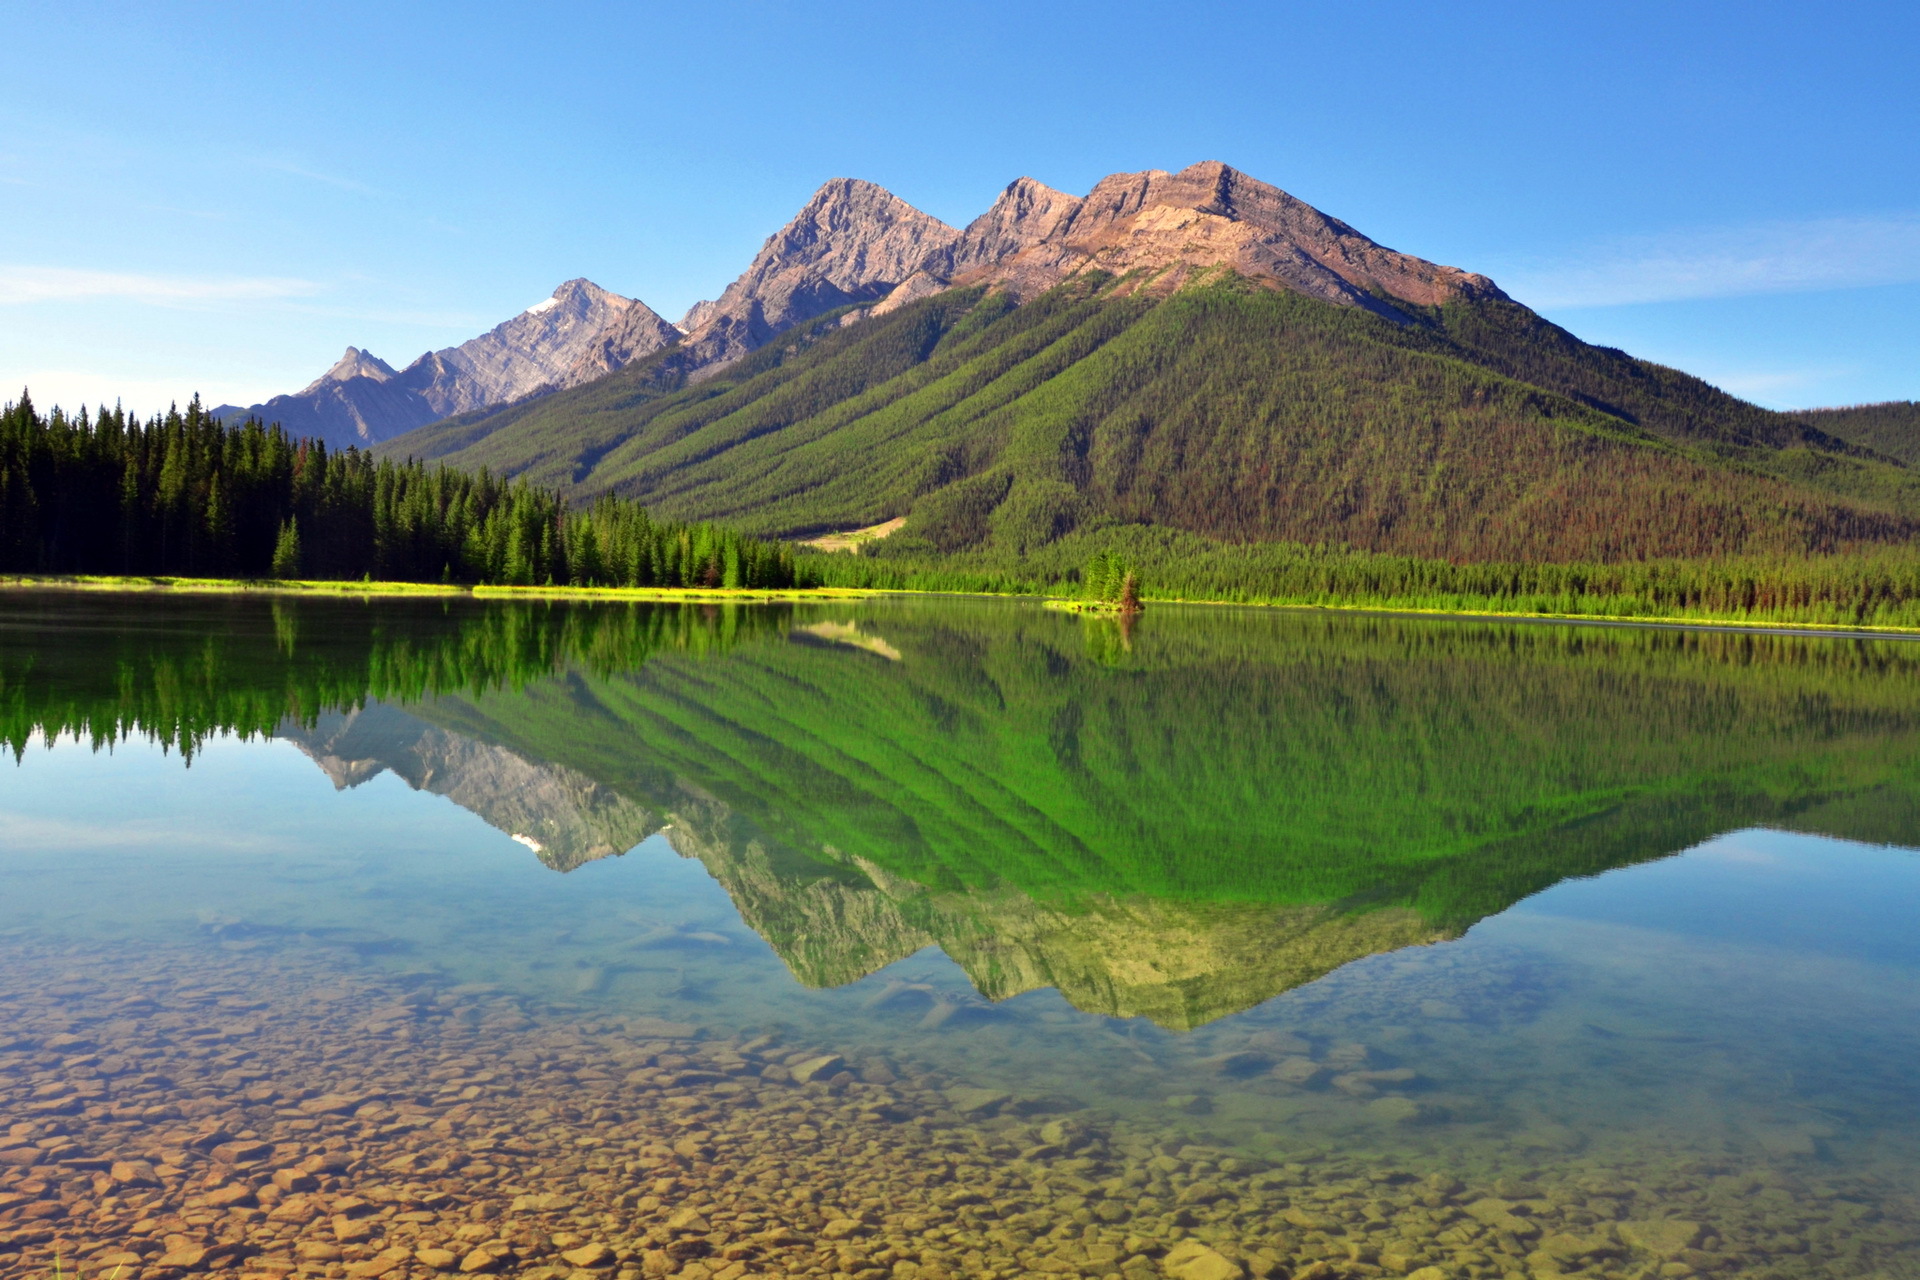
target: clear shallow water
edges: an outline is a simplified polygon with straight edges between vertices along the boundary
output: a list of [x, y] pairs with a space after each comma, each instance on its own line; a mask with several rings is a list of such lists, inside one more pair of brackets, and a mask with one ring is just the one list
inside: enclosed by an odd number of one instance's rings
[[10, 609], [0, 636], [0, 694], [20, 755], [0, 789], [0, 1071], [10, 1135], [0, 1147], [0, 1266], [35, 1275], [57, 1243], [110, 1271], [437, 1275], [438, 1268], [619, 1274], [1373, 1275], [1914, 1274], [1919, 883], [1917, 645], [1163, 610], [1130, 634], [1023, 606], [947, 603], [751, 613], [48, 600]]

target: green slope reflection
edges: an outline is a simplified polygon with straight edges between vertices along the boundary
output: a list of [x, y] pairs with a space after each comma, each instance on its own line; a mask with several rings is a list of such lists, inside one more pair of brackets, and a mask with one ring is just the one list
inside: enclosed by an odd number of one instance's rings
[[809, 985], [850, 982], [933, 943], [992, 998], [1052, 985], [1083, 1009], [1188, 1028], [1250, 1006], [1364, 955], [1445, 938], [1555, 881], [1667, 855], [1731, 828], [1767, 825], [1895, 844], [1920, 840], [1920, 644], [1786, 636], [1160, 608], [1129, 629], [1008, 602], [886, 600], [855, 606], [748, 609], [452, 603], [48, 603], [0, 632], [0, 722], [15, 747], [30, 733], [153, 734], [185, 749], [209, 732], [275, 733], [295, 742], [345, 787], [387, 768], [476, 812], [564, 871], [660, 832], [724, 884], [743, 916]]

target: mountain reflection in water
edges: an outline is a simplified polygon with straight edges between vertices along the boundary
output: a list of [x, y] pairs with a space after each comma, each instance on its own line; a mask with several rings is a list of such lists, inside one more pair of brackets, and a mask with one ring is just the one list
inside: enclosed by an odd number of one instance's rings
[[[660, 833], [723, 885], [742, 917], [807, 985], [845, 985], [936, 944], [990, 1000], [1051, 986], [1082, 1010], [1189, 1029], [1258, 1004], [1364, 956], [1444, 939], [1558, 881], [1662, 857], [1729, 830], [1760, 826], [1909, 844], [1920, 830], [1920, 712], [1911, 696], [1920, 646], [1900, 641], [1160, 608], [1131, 630], [1012, 603], [889, 600], [835, 607], [684, 608], [648, 605], [152, 598], [138, 603], [38, 596], [0, 631], [0, 728], [18, 753], [34, 735], [74, 734], [101, 744], [144, 733], [190, 755], [213, 734], [272, 735], [294, 742], [342, 788], [387, 771], [472, 811], [564, 873]], [[57, 624], [69, 641], [50, 650], [33, 637]]]

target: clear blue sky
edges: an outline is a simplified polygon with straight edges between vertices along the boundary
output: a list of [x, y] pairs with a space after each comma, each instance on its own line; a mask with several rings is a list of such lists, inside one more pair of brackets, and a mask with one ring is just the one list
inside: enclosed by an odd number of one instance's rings
[[671, 318], [722, 287], [823, 179], [864, 176], [951, 223], [964, 223], [1022, 173], [1079, 194], [1105, 173], [1220, 159], [1292, 192], [1395, 248], [1483, 272], [1581, 336], [1689, 369], [1763, 403], [1783, 407], [1920, 397], [1920, 4], [1619, 3], [981, 3], [273, 4], [13, 2], [6, 9], [0, 133], [0, 395], [30, 383], [39, 402], [120, 399], [144, 411], [194, 392], [243, 403], [306, 384], [352, 342], [399, 364], [487, 329], [577, 275], [644, 300]]

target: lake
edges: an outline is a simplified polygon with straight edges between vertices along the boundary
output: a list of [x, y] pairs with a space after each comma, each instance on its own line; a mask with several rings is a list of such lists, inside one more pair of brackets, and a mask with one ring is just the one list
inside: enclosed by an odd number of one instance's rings
[[0, 610], [0, 1050], [0, 1274], [162, 1280], [193, 1275], [662, 1277], [1174, 1277], [1884, 1277], [1920, 1275], [1920, 641], [1162, 606], [1125, 625], [1021, 602], [899, 597], [826, 605], [721, 606], [9, 593]]

